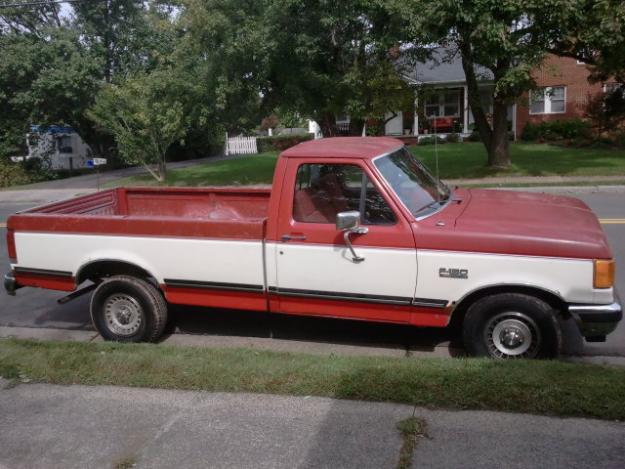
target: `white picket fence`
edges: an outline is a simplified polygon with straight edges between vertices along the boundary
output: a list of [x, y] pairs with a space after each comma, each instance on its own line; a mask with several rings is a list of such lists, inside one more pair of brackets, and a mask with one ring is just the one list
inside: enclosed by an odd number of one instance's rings
[[226, 156], [230, 155], [253, 154], [258, 154], [257, 141], [256, 137], [243, 137], [245, 136], [229, 137], [226, 133], [225, 154]]

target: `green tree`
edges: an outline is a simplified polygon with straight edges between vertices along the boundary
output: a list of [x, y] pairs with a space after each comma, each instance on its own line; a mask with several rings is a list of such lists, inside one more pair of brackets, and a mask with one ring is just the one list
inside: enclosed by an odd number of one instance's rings
[[386, 111], [401, 109], [404, 101], [413, 99], [412, 94], [404, 84], [391, 52], [397, 45], [397, 39], [403, 25], [403, 18], [389, 14], [384, 2], [367, 0], [353, 0], [337, 2], [330, 0], [276, 0], [268, 6], [265, 18], [272, 41], [271, 55], [268, 64], [265, 102], [271, 105], [291, 105], [303, 115], [312, 116], [321, 126], [325, 136], [333, 135], [337, 115], [347, 113], [362, 124], [366, 119], [383, 117]]
[[362, 124], [368, 117], [382, 117], [386, 110], [396, 110], [397, 101], [412, 100], [412, 94], [399, 77], [399, 71], [393, 66], [394, 58], [389, 54], [401, 22], [387, 12], [382, 2], [365, 0], [331, 1], [327, 0], [186, 0], [185, 29], [189, 32], [187, 50], [194, 50], [193, 56], [202, 63], [207, 103], [214, 103], [218, 122], [222, 122], [229, 131], [242, 131], [257, 126], [261, 118], [279, 109], [315, 119], [321, 125], [326, 136], [334, 134], [337, 115], [348, 113]]
[[74, 4], [74, 27], [81, 31], [83, 43], [102, 58], [102, 76], [107, 83], [111, 82], [116, 74], [130, 71], [141, 67], [143, 56], [146, 51], [145, 44], [148, 40], [149, 34], [145, 16], [146, 4], [140, 0], [103, 0], [97, 1], [78, 2]]
[[51, 28], [45, 35], [25, 34], [9, 34], [0, 36], [0, 105], [4, 111], [0, 115], [0, 139], [3, 143], [0, 152], [5, 154], [25, 152], [24, 138], [31, 123], [46, 124], [67, 124], [73, 126], [80, 134], [88, 134], [91, 125], [84, 116], [85, 109], [91, 104], [93, 96], [99, 87], [98, 71], [99, 67], [97, 58], [80, 44], [80, 39], [73, 30], [65, 28]]
[[[536, 86], [531, 71], [540, 64], [558, 41], [569, 36], [568, 25], [584, 14], [579, 9], [584, 0], [443, 0], [436, 2], [421, 0], [391, 0], [390, 7], [398, 14], [410, 21], [404, 39], [424, 47], [431, 44], [448, 46], [450, 59], [455, 55], [460, 55], [468, 87], [468, 99], [480, 137], [487, 150], [489, 166], [503, 168], [510, 166], [508, 135], [507, 108], [519, 99], [524, 92]], [[480, 97], [476, 65], [481, 65], [492, 72], [494, 85], [492, 91], [493, 119], [489, 119]]]
[[42, 38], [50, 27], [60, 27], [65, 23], [60, 14], [60, 4], [43, 5], [20, 7], [8, 7], [0, 8], [0, 35], [8, 35], [12, 34], [36, 36]]
[[561, 32], [556, 30], [551, 39], [551, 52], [561, 56], [571, 57], [587, 63], [592, 70], [591, 81], [617, 81], [625, 84], [625, 3], [621, 0], [575, 0], [573, 8], [568, 9], [568, 14], [562, 16]]
[[[166, 176], [166, 154], [172, 144], [183, 139], [186, 129], [184, 106], [181, 98], [187, 95], [187, 81], [168, 68], [161, 68], [148, 73], [140, 72], [118, 84], [107, 84], [97, 95], [94, 106], [88, 111], [88, 115], [95, 123], [114, 137], [121, 155], [128, 163], [142, 165], [159, 181], [164, 181]], [[151, 168], [152, 163], [157, 165], [157, 170]]]

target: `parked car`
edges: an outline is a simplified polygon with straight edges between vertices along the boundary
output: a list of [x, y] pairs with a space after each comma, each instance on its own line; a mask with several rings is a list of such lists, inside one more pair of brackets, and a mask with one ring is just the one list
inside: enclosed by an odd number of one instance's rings
[[438, 327], [461, 323], [467, 350], [473, 354], [501, 358], [535, 358], [557, 356], [562, 341], [557, 317], [573, 317], [587, 341], [604, 341], [623, 315], [614, 290], [614, 260], [605, 235], [591, 209], [575, 198], [508, 191], [450, 188], [438, 180], [394, 138], [347, 138], [308, 141], [284, 151], [277, 160], [272, 189], [222, 188], [116, 188], [28, 210], [9, 217], [7, 237], [11, 269], [5, 278], [5, 288], [12, 295], [21, 287], [36, 287], [71, 292], [62, 302], [94, 289], [90, 307], [93, 323], [104, 339], [133, 342], [158, 340], [166, 324], [168, 303]]

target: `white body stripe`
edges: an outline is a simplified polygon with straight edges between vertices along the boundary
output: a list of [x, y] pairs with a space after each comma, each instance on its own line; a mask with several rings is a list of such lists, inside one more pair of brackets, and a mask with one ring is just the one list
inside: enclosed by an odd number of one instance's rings
[[283, 243], [274, 245], [276, 252], [276, 266], [270, 277], [276, 279], [275, 285], [281, 288], [287, 288], [334, 292], [354, 293], [413, 298], [417, 274], [417, 266], [416, 251], [412, 249], [387, 249], [355, 247], [356, 253], [366, 259], [362, 262], [356, 263], [352, 261], [352, 255], [347, 247], [315, 244], [296, 244]]
[[[355, 247], [357, 253], [366, 260], [355, 264], [347, 247], [282, 243], [266, 243], [267, 285], [283, 288], [444, 300], [455, 303], [475, 290], [490, 286], [510, 284], [532, 286], [555, 293], [567, 302], [606, 304], [613, 301], [613, 289], [593, 289], [593, 262], [584, 260], [423, 250]], [[160, 283], [168, 279], [259, 285], [264, 285], [262, 241], [226, 241], [189, 238], [95, 235], [17, 232], [15, 236], [19, 267], [72, 272], [75, 276], [80, 267], [96, 260], [117, 260], [129, 262], [148, 270]], [[440, 278], [439, 268], [468, 269], [468, 279]]]
[[120, 260], [129, 262], [148, 270], [161, 284], [165, 278], [170, 279], [207, 281], [263, 285], [263, 272], [262, 243], [258, 241], [222, 241], [191, 238], [135, 237], [40, 233], [17, 232], [15, 236], [19, 266], [32, 268], [69, 271], [75, 274], [80, 267], [95, 260]]
[[[514, 255], [504, 255], [424, 250], [419, 250], [417, 255], [419, 268], [416, 297], [439, 298], [457, 301], [473, 291], [492, 285], [522, 285], [531, 286], [555, 293], [567, 302], [576, 303], [609, 303], [613, 301], [612, 289], [593, 290], [593, 261], [587, 260], [537, 257]], [[468, 279], [440, 278], [439, 268], [455, 268], [468, 270]]]

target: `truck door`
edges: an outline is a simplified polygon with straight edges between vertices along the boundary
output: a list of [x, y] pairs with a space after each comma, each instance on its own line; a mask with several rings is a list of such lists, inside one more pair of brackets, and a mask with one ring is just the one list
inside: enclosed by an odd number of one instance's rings
[[[416, 251], [410, 225], [393, 206], [391, 200], [374, 178], [363, 160], [351, 159], [311, 159], [301, 160], [293, 158], [288, 164], [279, 211], [277, 239], [269, 255], [275, 257], [275, 275], [270, 275], [268, 284], [273, 310], [291, 314], [328, 316], [402, 323], [410, 322], [411, 306], [416, 285], [417, 269]], [[354, 253], [348, 247], [343, 232], [336, 227], [336, 215], [349, 211], [360, 211], [360, 224], [366, 233], [349, 235]]]

